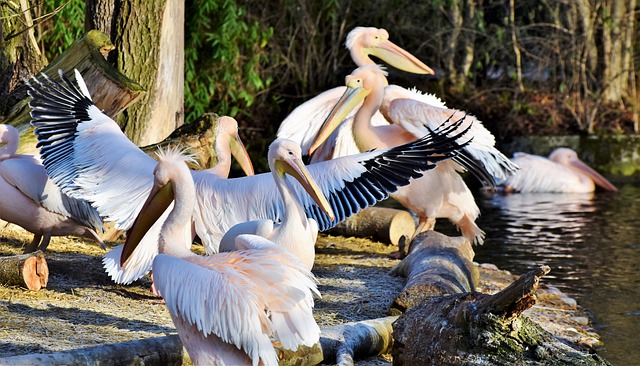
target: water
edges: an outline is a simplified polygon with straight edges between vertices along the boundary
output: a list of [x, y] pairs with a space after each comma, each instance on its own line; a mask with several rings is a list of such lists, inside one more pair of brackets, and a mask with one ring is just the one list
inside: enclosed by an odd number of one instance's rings
[[614, 365], [640, 365], [640, 186], [623, 185], [618, 193], [576, 194], [519, 194], [504, 196], [476, 197], [482, 213], [477, 223], [486, 233], [485, 245], [476, 248], [476, 261], [492, 263], [519, 275], [542, 264], [551, 266], [551, 272], [541, 280], [557, 287], [576, 299], [580, 305], [588, 310], [604, 344], [604, 349], [598, 351]]

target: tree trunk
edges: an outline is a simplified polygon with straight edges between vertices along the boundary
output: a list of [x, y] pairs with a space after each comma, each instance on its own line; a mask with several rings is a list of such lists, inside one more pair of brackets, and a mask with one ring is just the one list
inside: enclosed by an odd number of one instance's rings
[[48, 281], [48, 277], [49, 273], [47, 263], [41, 250], [26, 254], [0, 257], [0, 283], [4, 286], [18, 286], [26, 288], [33, 291], [37, 291], [46, 286]]
[[1, 14], [0, 23], [0, 120], [11, 113], [10, 108], [26, 96], [26, 89], [19, 91], [14, 90], [22, 84], [22, 80], [30, 78], [41, 69], [46, 62], [45, 56], [41, 53], [34, 36], [34, 32], [30, 6], [26, 0], [18, 1], [4, 1], [0, 3]]
[[109, 17], [104, 14], [86, 19], [86, 26], [108, 32], [117, 48], [109, 58], [119, 71], [143, 85], [148, 92], [140, 101], [120, 116], [117, 121], [131, 140], [139, 146], [148, 145], [161, 141], [184, 122], [184, 1], [160, 0], [147, 1], [139, 0], [123, 0], [119, 6], [114, 8], [110, 7], [111, 0], [92, 0], [86, 10], [95, 9], [103, 11], [114, 11]]

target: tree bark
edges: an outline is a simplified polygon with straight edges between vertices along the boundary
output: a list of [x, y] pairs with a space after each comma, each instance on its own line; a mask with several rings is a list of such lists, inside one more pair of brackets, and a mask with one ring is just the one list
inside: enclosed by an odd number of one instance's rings
[[93, 0], [90, 8], [106, 11], [114, 11], [109, 16], [103, 15], [87, 18], [87, 27], [109, 32], [112, 42], [117, 45], [116, 50], [109, 59], [120, 72], [137, 81], [146, 88], [147, 92], [138, 103], [119, 116], [117, 121], [131, 140], [139, 146], [149, 145], [161, 141], [184, 122], [184, 1], [160, 0], [123, 0], [119, 6], [114, 8], [109, 5], [112, 0]]
[[[144, 92], [141, 86], [135, 82], [127, 78], [112, 67], [106, 62], [105, 57], [113, 47], [106, 34], [96, 31], [91, 31], [75, 42], [66, 50], [41, 71], [51, 77], [59, 80], [58, 69], [63, 70], [71, 80], [75, 78], [73, 70], [78, 69], [82, 74], [89, 91], [96, 106], [110, 116], [116, 116], [140, 97]], [[30, 110], [28, 106], [29, 99], [26, 95], [26, 85], [24, 85], [24, 98], [12, 108], [12, 114], [2, 123], [14, 125], [21, 132], [20, 153], [31, 154], [37, 154], [38, 150], [34, 147], [37, 142], [33, 133], [23, 133], [32, 129], [30, 125], [31, 118], [29, 114]]]
[[37, 291], [46, 286], [48, 282], [48, 277], [49, 273], [47, 263], [42, 251], [34, 251], [36, 252], [20, 255], [8, 256], [0, 257], [0, 283], [4, 286], [18, 286], [26, 288], [33, 291]]
[[26, 96], [26, 90], [19, 91], [15, 90], [22, 84], [22, 80], [30, 78], [42, 68], [46, 61], [37, 44], [35, 39], [30, 7], [26, 0], [18, 1], [3, 1], [0, 6], [2, 16], [0, 20], [0, 120], [11, 113], [10, 108]]
[[369, 207], [343, 221], [327, 232], [329, 234], [346, 236], [367, 237], [373, 240], [388, 244], [398, 245], [402, 236], [411, 237], [415, 230], [415, 223], [413, 218], [410, 213], [405, 210], [379, 207]]

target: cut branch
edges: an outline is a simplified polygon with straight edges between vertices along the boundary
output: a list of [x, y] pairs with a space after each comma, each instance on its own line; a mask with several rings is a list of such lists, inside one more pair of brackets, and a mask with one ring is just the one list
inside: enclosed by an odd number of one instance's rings
[[346, 219], [327, 232], [328, 234], [346, 236], [364, 237], [387, 244], [398, 245], [402, 236], [410, 237], [415, 232], [415, 223], [410, 213], [404, 210], [400, 210], [391, 208], [375, 207], [369, 207]]
[[19, 286], [33, 291], [37, 291], [46, 286], [48, 282], [48, 277], [49, 273], [47, 264], [42, 251], [37, 251], [32, 253], [10, 256], [0, 257], [0, 284], [7, 286]]

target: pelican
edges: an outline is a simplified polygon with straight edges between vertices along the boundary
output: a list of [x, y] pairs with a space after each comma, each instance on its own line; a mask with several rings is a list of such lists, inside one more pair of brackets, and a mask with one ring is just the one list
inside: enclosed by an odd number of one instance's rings
[[512, 159], [521, 169], [500, 185], [504, 193], [523, 193], [536, 192], [559, 193], [587, 193], [595, 191], [596, 185], [608, 191], [616, 192], [617, 188], [605, 178], [582, 161], [574, 150], [564, 147], [560, 147], [551, 152], [548, 158], [519, 152], [515, 153]]
[[[398, 88], [392, 89], [392, 99], [385, 99], [387, 81], [385, 72], [375, 65], [367, 65], [356, 69], [352, 74], [346, 77], [347, 89], [325, 121], [310, 149], [310, 153], [320, 146], [352, 110], [361, 104], [354, 117], [351, 128], [355, 143], [360, 151], [395, 146], [413, 141], [425, 135], [445, 119], [458, 120], [466, 115], [462, 112], [438, 107], [419, 101], [414, 98], [399, 97], [407, 93], [406, 89]], [[424, 230], [432, 229], [437, 217], [445, 217], [455, 224], [470, 242], [481, 244], [484, 239], [484, 232], [474, 223], [480, 212], [473, 196], [459, 173], [465, 168], [475, 175], [485, 184], [492, 185], [495, 177], [502, 179], [515, 170], [515, 166], [501, 153], [494, 147], [495, 141], [493, 135], [473, 117], [468, 115], [462, 126], [469, 128], [474, 140], [463, 149], [462, 154], [451, 160], [440, 163], [434, 170], [428, 172], [405, 187], [401, 187], [391, 197], [410, 210], [418, 216], [418, 223], [414, 236]], [[393, 124], [387, 125], [373, 126], [370, 121], [378, 110]]]
[[[45, 166], [50, 177], [67, 194], [89, 200], [106, 219], [117, 222], [121, 228], [128, 229], [139, 212], [151, 188], [156, 161], [141, 151], [122, 133], [117, 124], [94, 105], [77, 69], [75, 73], [77, 87], [60, 71], [62, 83], [42, 75], [42, 80], [35, 78], [30, 81], [29, 95], [33, 98], [30, 103], [32, 120]], [[436, 164], [455, 155], [466, 143], [456, 142], [466, 131], [450, 138], [446, 129], [428, 134], [413, 143], [385, 150], [378, 150], [308, 166], [309, 173], [331, 205], [335, 220], [321, 210], [299, 183], [291, 182], [296, 196], [308, 216], [316, 221], [321, 231], [327, 230], [358, 211], [385, 198], [399, 186], [408, 184], [409, 179], [421, 176], [423, 171], [434, 168]], [[233, 225], [253, 220], [268, 219], [279, 223], [285, 215], [285, 207], [272, 175], [265, 173], [247, 177], [220, 179], [213, 174], [194, 174], [197, 200], [194, 212], [195, 230], [204, 243], [209, 254], [217, 252], [221, 238]], [[133, 268], [125, 277], [113, 279], [120, 283], [128, 283], [148, 273], [156, 250], [160, 219], [147, 233], [138, 249], [145, 247], [143, 261], [134, 253], [126, 265]]]
[[308, 219], [301, 204], [298, 200], [291, 182], [286, 177], [290, 175], [298, 180], [322, 210], [333, 222], [335, 218], [330, 205], [302, 162], [302, 156], [300, 147], [296, 142], [285, 139], [277, 139], [269, 145], [268, 158], [269, 166], [284, 205], [284, 212], [280, 224], [268, 219], [250, 221], [234, 225], [221, 239], [220, 251], [235, 250], [234, 238], [241, 234], [255, 234], [281, 244], [303, 261], [308, 270], [312, 269], [315, 256], [315, 244], [318, 232], [318, 223], [313, 219]]
[[168, 216], [163, 222], [158, 239], [159, 254], [154, 258], [152, 267], [156, 289], [163, 298], [182, 342], [195, 365], [259, 365], [278, 365], [278, 358], [269, 337], [274, 336], [285, 348], [296, 350], [299, 345], [311, 346], [319, 341], [320, 330], [313, 317], [313, 295], [319, 296], [315, 280], [299, 259], [284, 249], [263, 238], [251, 235], [241, 235], [234, 239], [239, 250], [207, 256], [199, 256], [188, 249], [191, 239], [190, 224], [196, 200], [196, 193], [192, 176], [185, 162], [189, 158], [176, 149], [158, 151], [159, 160], [154, 170], [153, 186], [147, 199], [128, 233], [120, 262], [125, 263], [146, 232], [175, 201]]
[[105, 250], [105, 245], [95, 230], [102, 230], [102, 222], [97, 211], [86, 202], [67, 197], [53, 183], [47, 176], [43, 165], [33, 156], [16, 154], [19, 143], [19, 132], [11, 125], [0, 124], [0, 218], [17, 225], [34, 234], [32, 242], [26, 246], [24, 252], [29, 253], [38, 249], [45, 252], [52, 236], [76, 235], [94, 240]]
[[[355, 27], [347, 36], [345, 44], [350, 53], [351, 58], [358, 67], [368, 65], [376, 65], [369, 55], [375, 56], [390, 65], [398, 69], [415, 74], [435, 74], [433, 70], [408, 52], [390, 41], [388, 32], [384, 29], [371, 27]], [[277, 136], [294, 140], [300, 144], [306, 154], [324, 120], [346, 89], [343, 85], [324, 92], [297, 107], [285, 118], [278, 129]], [[359, 153], [350, 134], [344, 134], [340, 136], [333, 136], [332, 140], [313, 156], [312, 162], [326, 160], [336, 157]], [[374, 118], [374, 124], [388, 124], [378, 113]], [[435, 101], [440, 102], [438, 98], [432, 97]], [[347, 119], [352, 118], [352, 113]]]
[[[202, 218], [202, 210], [206, 210], [203, 199], [208, 191], [216, 186], [220, 180], [226, 179], [230, 172], [232, 157], [234, 157], [245, 173], [249, 176], [254, 175], [254, 170], [248, 154], [238, 134], [238, 125], [236, 119], [226, 116], [222, 116], [214, 124], [214, 149], [217, 161], [216, 165], [208, 169], [191, 172], [199, 187], [194, 215]], [[121, 257], [122, 245], [117, 246], [105, 255], [103, 259], [103, 265], [108, 275], [117, 283], [128, 284], [146, 274], [149, 270], [153, 259], [157, 253], [157, 237], [162, 223], [170, 211], [168, 209], [163, 216], [149, 231], [142, 243], [136, 247], [136, 252], [132, 254], [126, 266], [121, 266], [119, 262]], [[157, 163], [146, 155], [140, 156], [140, 160], [144, 162], [144, 174], [148, 171], [148, 165], [153, 165]], [[196, 230], [201, 230], [202, 220], [195, 220]], [[142, 182], [145, 180], [145, 176], [141, 174], [134, 177]], [[109, 197], [108, 200], [116, 200], [116, 197]], [[206, 246], [208, 252], [212, 252], [210, 247]], [[140, 187], [150, 189], [149, 185]], [[110, 202], [117, 204], [117, 200]]]

